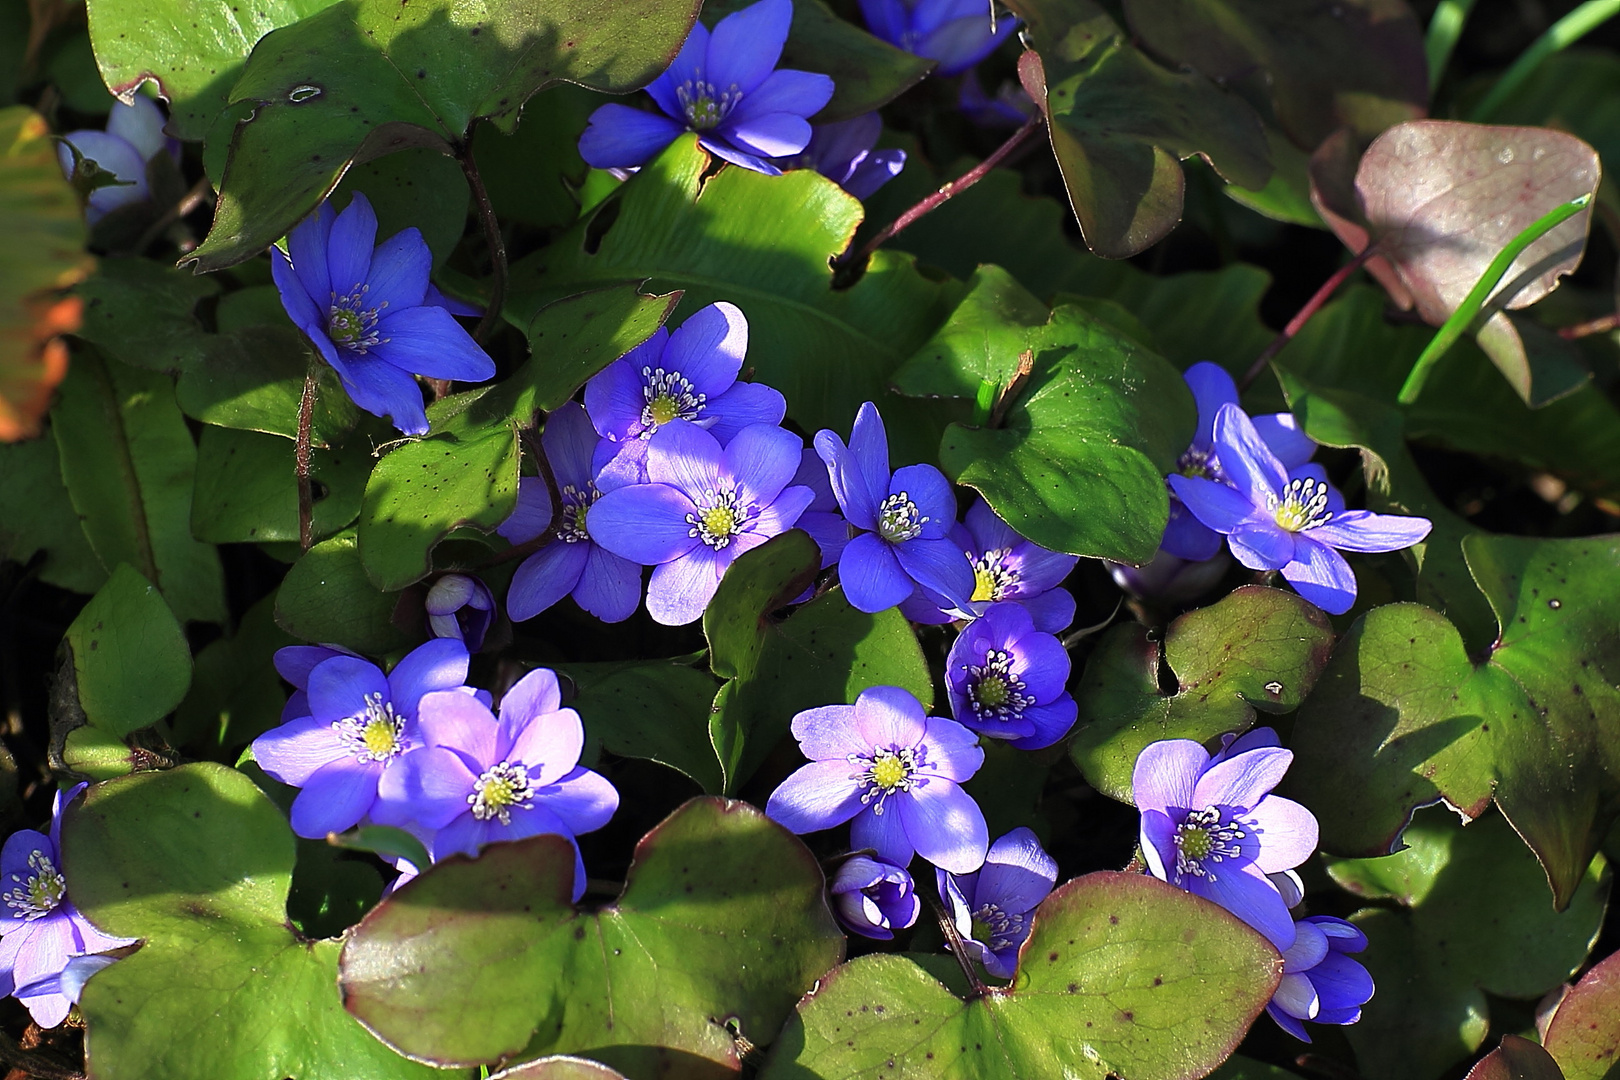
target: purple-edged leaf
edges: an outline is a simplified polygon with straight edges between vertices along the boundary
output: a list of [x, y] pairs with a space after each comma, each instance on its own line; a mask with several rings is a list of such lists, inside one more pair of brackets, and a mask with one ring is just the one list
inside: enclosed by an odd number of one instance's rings
[[1543, 1032], [1543, 1044], [1555, 1059], [1567, 1080], [1605, 1080], [1620, 1057], [1620, 952], [1616, 952], [1595, 966], [1576, 984], [1564, 993]]
[[1052, 893], [1038, 908], [1011, 987], [965, 1002], [910, 957], [869, 954], [833, 970], [799, 1005], [761, 1074], [762, 1080], [880, 1075], [907, 1077], [1127, 1077], [1131, 1080], [1193, 1080], [1227, 1058], [1271, 995], [1281, 974], [1281, 959], [1257, 933], [1211, 903], [1144, 875], [1100, 871], [1072, 881]]
[[662, 1061], [679, 1060], [681, 1077], [727, 1077], [742, 1067], [733, 1031], [762, 1045], [774, 1037], [797, 997], [843, 955], [843, 940], [824, 901], [822, 874], [804, 845], [747, 804], [716, 799], [691, 800], [641, 839], [622, 895], [603, 909], [581, 912], [570, 903], [575, 857], [567, 840], [547, 835], [487, 848], [476, 861], [456, 856], [399, 890], [371, 913], [349, 939], [342, 956], [340, 980], [347, 1008], [388, 1044], [421, 1060], [468, 1064], [526, 1055], [584, 1053], [638, 1076], [660, 1072]]
[[625, 1080], [622, 1074], [604, 1065], [588, 1059], [563, 1055], [557, 1055], [541, 1058], [491, 1074], [489, 1080]]
[[1500, 1046], [1478, 1062], [1468, 1073], [1464, 1080], [1565, 1080], [1564, 1074], [1553, 1057], [1539, 1045], [1521, 1036], [1509, 1034], [1503, 1036]]

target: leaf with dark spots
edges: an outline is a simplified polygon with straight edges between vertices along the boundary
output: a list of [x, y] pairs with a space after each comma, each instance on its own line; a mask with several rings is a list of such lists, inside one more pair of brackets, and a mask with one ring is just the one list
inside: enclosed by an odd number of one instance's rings
[[1503, 1035], [1501, 1045], [1476, 1064], [1468, 1073], [1464, 1080], [1566, 1080], [1555, 1060], [1545, 1049], [1528, 1039], [1512, 1034]]
[[1603, 1080], [1612, 1075], [1616, 1062], [1620, 1062], [1620, 951], [1595, 964], [1575, 985], [1564, 992], [1544, 1030], [1543, 1044], [1556, 1061], [1567, 1080]]
[[735, 1038], [720, 1017], [757, 1044], [769, 1042], [799, 995], [843, 955], [843, 940], [826, 906], [820, 869], [801, 843], [748, 804], [700, 798], [684, 805], [640, 841], [621, 897], [600, 911], [579, 911], [570, 902], [576, 856], [566, 839], [548, 835], [487, 847], [476, 860], [454, 856], [390, 896], [364, 920], [343, 949], [341, 984], [347, 1008], [388, 1044], [418, 1059], [457, 1065], [560, 1053], [585, 1053], [630, 1074], [697, 1078], [734, 1076], [740, 1065]]

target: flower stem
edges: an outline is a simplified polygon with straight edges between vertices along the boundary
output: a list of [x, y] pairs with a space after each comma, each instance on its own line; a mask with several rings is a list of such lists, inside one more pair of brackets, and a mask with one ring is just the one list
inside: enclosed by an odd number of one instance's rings
[[1304, 326], [1344, 282], [1376, 254], [1377, 241], [1370, 243], [1348, 263], [1332, 275], [1267, 346], [1245, 373], [1239, 384], [1240, 391], [1247, 390], [1264, 370], [1266, 366]]
[[312, 418], [317, 391], [320, 359], [311, 354], [300, 402], [295, 449], [295, 470], [298, 486], [299, 539], [301, 550], [308, 551], [312, 544], [313, 495], [310, 474]]
[[949, 946], [949, 950], [956, 959], [968, 983], [970, 990], [967, 1000], [972, 1001], [984, 997], [989, 988], [979, 975], [966, 953], [964, 941], [954, 922], [942, 905], [932, 894], [928, 892], [927, 897]]
[[1478, 316], [1486, 301], [1501, 281], [1515, 260], [1534, 242], [1587, 207], [1593, 198], [1589, 193], [1560, 205], [1538, 219], [1516, 236], [1492, 261], [1465, 299], [1439, 329], [1415, 362], [1398, 396], [1399, 404], [1410, 405], [1416, 401], [1433, 369]]
[[507, 282], [507, 254], [499, 223], [472, 152], [471, 140], [459, 145], [455, 156], [463, 171], [478, 211], [492, 264], [492, 287], [488, 305], [472, 336], [482, 346], [501, 316]]
[[865, 244], [858, 253], [852, 256], [847, 252], [836, 261], [837, 266], [863, 266], [880, 246], [919, 219], [977, 183], [1029, 137], [1043, 122], [1040, 115], [1032, 117], [981, 163], [959, 178], [948, 182], [907, 210]]
[[1573, 340], [1583, 337], [1612, 331], [1620, 329], [1620, 311], [1585, 322], [1558, 329], [1559, 336], [1567, 340]]

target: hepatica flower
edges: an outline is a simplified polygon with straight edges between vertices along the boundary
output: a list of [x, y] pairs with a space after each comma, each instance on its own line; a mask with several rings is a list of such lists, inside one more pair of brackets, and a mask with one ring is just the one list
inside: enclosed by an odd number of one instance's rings
[[11, 834], [0, 851], [0, 960], [0, 994], [18, 996], [40, 1028], [53, 1028], [64, 1021], [77, 995], [64, 986], [60, 977], [74, 958], [134, 944], [134, 939], [113, 937], [97, 929], [73, 906], [61, 871], [60, 832], [62, 810], [86, 785], [81, 784], [66, 793], [57, 792], [49, 835], [26, 829]]
[[138, 93], [128, 105], [116, 101], [111, 107], [105, 131], [86, 129], [68, 133], [58, 147], [59, 163], [65, 175], [71, 178], [75, 169], [73, 150], [115, 176], [120, 183], [99, 187], [88, 194], [86, 219], [93, 224], [108, 213], [121, 207], [146, 201], [150, 196], [147, 174], [147, 163], [172, 144], [163, 131], [165, 120], [160, 108], [150, 99]]
[[429, 590], [424, 604], [430, 631], [434, 637], [461, 639], [470, 652], [476, 652], [481, 646], [495, 616], [495, 600], [487, 585], [477, 578], [469, 575], [452, 573], [440, 577]]
[[981, 616], [991, 604], [1013, 601], [1028, 610], [1038, 631], [1055, 634], [1067, 628], [1073, 621], [1076, 605], [1073, 596], [1060, 586], [1078, 561], [1076, 556], [1054, 553], [1024, 538], [1009, 527], [981, 497], [969, 509], [962, 524], [952, 528], [951, 537], [971, 560], [975, 583], [966, 610], [969, 615]]
[[1248, 417], [1236, 405], [1226, 404], [1217, 413], [1213, 433], [1215, 452], [1228, 485], [1197, 477], [1172, 475], [1168, 481], [1189, 510], [1209, 528], [1226, 535], [1233, 556], [1246, 567], [1257, 570], [1278, 570], [1304, 598], [1335, 615], [1349, 610], [1356, 597], [1356, 578], [1339, 550], [1379, 553], [1404, 549], [1424, 539], [1432, 524], [1422, 517], [1376, 514], [1363, 510], [1345, 510], [1341, 495], [1328, 484], [1324, 468], [1311, 464], [1289, 469], [1268, 446]]
[[[436, 691], [421, 698], [418, 721], [421, 744], [385, 775], [376, 820], [430, 836], [429, 852], [436, 861], [456, 853], [475, 855], [484, 843], [547, 834], [573, 838], [604, 826], [618, 807], [618, 793], [606, 778], [577, 764], [585, 736], [577, 712], [560, 706], [560, 689], [554, 672], [537, 668], [513, 685], [501, 700], [499, 718], [473, 695]], [[576, 846], [575, 900], [584, 893], [585, 877]]]
[[685, 422], [669, 422], [649, 442], [647, 467], [651, 483], [622, 486], [603, 495], [590, 512], [591, 536], [606, 549], [638, 564], [654, 566], [647, 594], [647, 610], [657, 622], [680, 626], [700, 618], [725, 571], [739, 556], [792, 527], [813, 496], [809, 488], [789, 484], [800, 463], [802, 441], [790, 432], [764, 423], [742, 429], [724, 449], [712, 433]]
[[993, 20], [989, 0], [861, 0], [860, 6], [869, 28], [873, 34], [908, 52], [939, 61], [935, 73], [942, 76], [959, 74], [976, 64], [1014, 33], [1020, 22], [1006, 13]]
[[971, 731], [952, 720], [927, 716], [914, 695], [899, 687], [879, 686], [862, 691], [853, 705], [833, 705], [799, 712], [792, 721], [792, 731], [810, 763], [795, 772], [768, 797], [767, 815], [797, 835], [832, 828], [852, 819], [851, 846], [870, 849], [882, 860], [905, 867], [918, 852], [935, 865], [955, 873], [967, 873], [982, 865], [988, 845], [988, 830], [980, 807], [960, 786], [978, 770], [985, 756]]
[[1056, 882], [1058, 867], [1029, 828], [1019, 827], [997, 839], [989, 848], [983, 867], [968, 874], [956, 874], [936, 870], [937, 886], [970, 956], [979, 961], [992, 976], [1009, 979], [1014, 973], [1019, 949], [1029, 934], [1034, 910], [1050, 892]]
[[431, 255], [417, 228], [407, 228], [375, 246], [377, 220], [367, 198], [358, 192], [340, 215], [326, 203], [287, 235], [290, 259], [272, 248], [272, 274], [286, 312], [338, 374], [345, 390], [359, 407], [377, 416], [386, 416], [405, 434], [422, 435], [430, 429], [415, 376], [481, 382], [496, 374], [493, 362], [444, 308], [429, 301]]
[[1199, 744], [1190, 740], [1162, 740], [1148, 745], [1138, 757], [1133, 774], [1133, 798], [1141, 813], [1140, 842], [1151, 875], [1222, 905], [1268, 938], [1281, 951], [1295, 944], [1295, 926], [1277, 886], [1265, 876], [1290, 870], [1313, 854], [1319, 834], [1314, 817], [1299, 803], [1270, 794], [1292, 761], [1292, 752], [1277, 746], [1253, 745], [1262, 739], [1230, 745], [1214, 760]]
[[921, 906], [912, 877], [906, 869], [891, 862], [856, 854], [844, 862], [829, 885], [834, 911], [846, 928], [863, 936], [880, 940], [892, 940], [895, 930], [907, 928], [915, 923]]
[[936, 467], [918, 463], [890, 473], [885, 427], [875, 406], [867, 401], [858, 412], [847, 447], [834, 432], [824, 429], [816, 434], [813, 446], [828, 468], [834, 494], [849, 523], [863, 531], [848, 543], [839, 557], [839, 576], [850, 604], [863, 612], [879, 612], [904, 602], [920, 586], [942, 597], [952, 607], [963, 607], [974, 591], [973, 569], [948, 533], [955, 522], [955, 502], [950, 483]]
[[[1183, 376], [1193, 394], [1198, 412], [1198, 427], [1192, 445], [1179, 458], [1176, 471], [1182, 476], [1225, 482], [1214, 443], [1214, 423], [1219, 410], [1227, 404], [1237, 405], [1240, 397], [1231, 375], [1216, 363], [1202, 362], [1189, 367]], [[1214, 558], [1221, 550], [1221, 537], [1186, 508], [1172, 483], [1170, 516], [1160, 548], [1178, 558], [1195, 562]], [[1300, 431], [1290, 412], [1250, 418], [1260, 437], [1288, 470], [1307, 464], [1317, 445]]]
[[614, 461], [605, 467], [613, 484], [645, 481], [646, 443], [662, 425], [679, 419], [709, 431], [725, 445], [743, 428], [753, 424], [779, 424], [785, 415], [786, 401], [777, 390], [759, 383], [737, 382], [748, 345], [748, 325], [741, 311], [732, 304], [720, 302], [702, 308], [672, 333], [664, 328], [593, 377], [586, 386], [585, 406], [597, 433], [622, 447]]
[[1294, 945], [1283, 952], [1284, 973], [1267, 1011], [1281, 1027], [1306, 1043], [1312, 1042], [1301, 1021], [1308, 1020], [1327, 1024], [1346, 1025], [1359, 1021], [1362, 1006], [1372, 998], [1375, 989], [1373, 979], [1362, 965], [1344, 954], [1363, 951], [1368, 941], [1362, 930], [1344, 920], [1328, 916], [1313, 916], [1297, 921]]
[[814, 126], [811, 140], [800, 156], [779, 162], [785, 168], [810, 168], [838, 184], [851, 196], [864, 201], [902, 171], [906, 160], [905, 150], [895, 149], [877, 150], [874, 146], [882, 132], [882, 123], [877, 113], [867, 113], [844, 121]]
[[1078, 705], [1066, 689], [1071, 667], [1069, 655], [1055, 636], [1036, 630], [1029, 612], [1016, 603], [991, 604], [983, 616], [969, 623], [955, 640], [946, 661], [946, 681], [953, 716], [968, 728], [991, 738], [1010, 740], [1012, 746], [1022, 749], [1047, 747], [1062, 738], [1075, 723]]
[[[601, 493], [597, 485], [597, 451], [604, 448], [610, 455], [612, 444], [600, 439], [584, 409], [572, 401], [551, 414], [541, 435], [542, 448], [558, 487], [562, 505], [556, 520], [555, 539], [519, 564], [507, 596], [507, 612], [516, 622], [532, 618], [571, 594], [580, 607], [606, 622], [621, 622], [633, 614], [641, 599], [641, 567], [594, 542], [588, 529], [592, 509]], [[553, 524], [550, 499], [543, 479], [522, 478], [515, 512], [497, 531], [514, 544], [537, 539]]]
[[[254, 760], [273, 778], [302, 789], [292, 804], [290, 819], [295, 834], [319, 840], [329, 832], [350, 829], [378, 807], [380, 781], [421, 739], [417, 725], [419, 702], [429, 693], [463, 687], [469, 663], [468, 649], [460, 639], [440, 638], [425, 643], [406, 655], [386, 677], [376, 665], [358, 657], [339, 655], [318, 663], [307, 673], [307, 713], [261, 735], [252, 745]], [[457, 691], [472, 700], [472, 695], [463, 689]]]
[[670, 68], [646, 88], [664, 115], [615, 104], [603, 105], [593, 113], [578, 148], [586, 163], [598, 168], [625, 168], [643, 165], [687, 130], [698, 133], [700, 146], [723, 159], [761, 173], [778, 176], [781, 170], [767, 159], [795, 156], [812, 138], [808, 118], [827, 104], [835, 87], [827, 75], [776, 68], [793, 16], [792, 0], [761, 0], [720, 20], [712, 31], [697, 23]]

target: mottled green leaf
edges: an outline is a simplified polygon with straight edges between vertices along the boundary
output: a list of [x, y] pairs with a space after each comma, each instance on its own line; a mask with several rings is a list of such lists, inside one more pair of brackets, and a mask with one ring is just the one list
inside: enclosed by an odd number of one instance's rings
[[1567, 1080], [1606, 1080], [1612, 1075], [1616, 1061], [1620, 1059], [1620, 952], [1616, 952], [1597, 964], [1563, 995], [1545, 1028], [1543, 1044], [1556, 1060]]
[[337, 645], [365, 654], [382, 655], [403, 647], [410, 639], [391, 621], [399, 598], [378, 589], [364, 570], [353, 533], [346, 533], [313, 546], [292, 566], [276, 594], [275, 621], [287, 632], [308, 642]]
[[[191, 525], [197, 538], [213, 543], [299, 541], [298, 487], [294, 472], [294, 447], [285, 439], [256, 432], [206, 426], [199, 441], [199, 457]], [[322, 539], [350, 525], [358, 514], [372, 463], [370, 454], [347, 447], [313, 452], [310, 471], [315, 487], [313, 534]]]
[[654, 760], [684, 773], [709, 793], [719, 793], [724, 785], [721, 767], [709, 738], [710, 708], [717, 689], [714, 678], [682, 664], [661, 661], [636, 665], [589, 682], [569, 704], [579, 712], [588, 736], [599, 739], [603, 748], [617, 755]]
[[[296, 438], [300, 402], [311, 350], [278, 307], [274, 324], [249, 326], [211, 337], [204, 363], [182, 372], [174, 390], [181, 409], [188, 415], [207, 424], [240, 430], [259, 431], [292, 439]], [[318, 446], [335, 442], [356, 425], [360, 415], [330, 366], [321, 363], [311, 427], [312, 438]]]
[[203, 647], [196, 655], [190, 690], [171, 723], [174, 744], [201, 756], [235, 751], [279, 723], [285, 692], [272, 660], [278, 648], [299, 643], [274, 622], [275, 594], [258, 601], [243, 614], [233, 632]]
[[42, 581], [77, 592], [92, 593], [106, 581], [107, 573], [87, 541], [62, 479], [56, 442], [48, 434], [17, 443], [0, 443], [0, 558], [27, 565], [38, 551], [45, 554], [38, 573]]
[[582, 87], [563, 85], [551, 89], [521, 116], [516, 129], [506, 133], [494, 125], [479, 125], [472, 140], [475, 159], [494, 209], [501, 220], [557, 229], [572, 224], [580, 212], [579, 192], [589, 170], [578, 154], [577, 144], [587, 125], [589, 115], [603, 103], [600, 96]]
[[175, 708], [184, 697], [191, 681], [192, 659], [182, 628], [163, 598], [147, 579], [126, 564], [120, 564], [67, 630], [67, 641], [72, 650], [79, 702], [91, 724], [120, 737], [156, 722]]
[[101, 259], [96, 273], [74, 290], [83, 300], [82, 322], [75, 334], [99, 347], [104, 354], [135, 367], [174, 373], [203, 362], [211, 339], [193, 314], [198, 302], [219, 293], [218, 281], [137, 258], [125, 257]]

